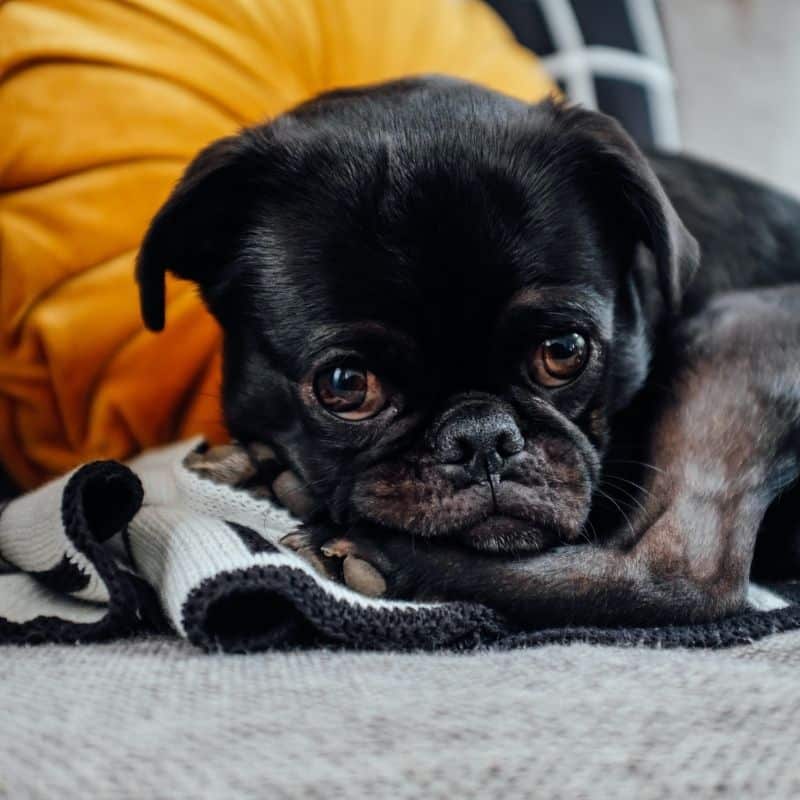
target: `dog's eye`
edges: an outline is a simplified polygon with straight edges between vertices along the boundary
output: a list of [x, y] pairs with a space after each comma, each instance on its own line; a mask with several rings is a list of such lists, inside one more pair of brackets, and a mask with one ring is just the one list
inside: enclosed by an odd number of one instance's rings
[[547, 387], [555, 387], [563, 385], [575, 378], [582, 370], [586, 364], [589, 350], [588, 344], [584, 337], [578, 333], [572, 332], [547, 339], [540, 343], [532, 352], [529, 362], [529, 371], [532, 378], [538, 383]]
[[388, 399], [387, 393], [374, 373], [369, 371], [359, 364], [344, 363], [323, 370], [316, 375], [314, 382], [314, 388], [317, 399], [324, 408], [340, 418], [357, 421], [372, 417], [384, 408]]

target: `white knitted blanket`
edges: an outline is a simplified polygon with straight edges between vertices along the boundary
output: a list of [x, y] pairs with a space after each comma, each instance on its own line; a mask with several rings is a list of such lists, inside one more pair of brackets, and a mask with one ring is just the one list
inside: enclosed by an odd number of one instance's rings
[[94, 462], [9, 503], [0, 515], [0, 642], [77, 642], [116, 638], [138, 631], [172, 632], [207, 650], [245, 651], [319, 644], [398, 649], [468, 648], [488, 643], [505, 646], [575, 640], [636, 644], [720, 646], [750, 640], [775, 631], [800, 626], [800, 607], [781, 593], [753, 586], [750, 613], [717, 624], [683, 628], [518, 630], [489, 608], [469, 603], [419, 604], [368, 598], [317, 574], [306, 562], [279, 541], [299, 524], [283, 508], [240, 489], [205, 479], [184, 466], [184, 457], [199, 444], [197, 439], [147, 453], [126, 466], [114, 461]]

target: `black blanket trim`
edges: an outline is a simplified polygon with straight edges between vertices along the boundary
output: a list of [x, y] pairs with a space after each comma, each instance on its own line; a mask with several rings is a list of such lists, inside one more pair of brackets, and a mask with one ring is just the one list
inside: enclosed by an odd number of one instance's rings
[[586, 643], [619, 646], [645, 646], [655, 648], [723, 648], [749, 643], [775, 633], [800, 628], [800, 605], [764, 612], [751, 611], [710, 623], [676, 626], [611, 628], [580, 626], [532, 630], [521, 630], [487, 607], [478, 604], [452, 603], [416, 609], [413, 613], [399, 609], [372, 608], [335, 600], [302, 570], [281, 567], [257, 567], [207, 580], [187, 598], [183, 613], [183, 623], [189, 640], [205, 650], [242, 653], [268, 649], [285, 649], [323, 645], [353, 649], [410, 651], [427, 650], [469, 650], [487, 647], [509, 649], [550, 644]]
[[548, 644], [584, 643], [617, 646], [643, 646], [662, 649], [687, 648], [701, 648], [718, 649], [748, 644], [773, 634], [800, 628], [800, 605], [791, 605], [786, 608], [763, 612], [749, 611], [714, 622], [689, 625], [636, 628], [569, 627], [528, 631], [511, 634], [496, 642], [495, 646], [505, 649]]
[[370, 607], [335, 599], [303, 570], [289, 567], [257, 566], [207, 579], [187, 598], [183, 611], [183, 625], [190, 641], [208, 651], [246, 652], [271, 648], [288, 648], [312, 645], [339, 645], [356, 649], [411, 650], [464, 649], [500, 639], [511, 631], [500, 616], [485, 606], [468, 603], [448, 603], [411, 609]]
[[[380, 650], [471, 650], [488, 647], [507, 649], [555, 643], [587, 643], [622, 646], [722, 648], [748, 643], [778, 632], [800, 628], [800, 582], [774, 587], [794, 603], [786, 608], [767, 612], [750, 611], [712, 623], [644, 628], [567, 627], [521, 631], [490, 609], [477, 604], [452, 603], [408, 609], [379, 607], [337, 600], [303, 570], [289, 567], [258, 566], [210, 577], [189, 595], [183, 607], [182, 621], [189, 641], [207, 651], [243, 652], [317, 646]], [[120, 566], [103, 542], [133, 519], [144, 498], [140, 480], [131, 470], [115, 461], [92, 462], [77, 470], [66, 486], [62, 501], [62, 518], [66, 535], [93, 564], [111, 596], [104, 617], [95, 623], [74, 623], [54, 617], [38, 617], [22, 624], [0, 620], [0, 642], [29, 644], [95, 642], [124, 637], [136, 633], [163, 633], [166, 625], [158, 609], [153, 588]]]

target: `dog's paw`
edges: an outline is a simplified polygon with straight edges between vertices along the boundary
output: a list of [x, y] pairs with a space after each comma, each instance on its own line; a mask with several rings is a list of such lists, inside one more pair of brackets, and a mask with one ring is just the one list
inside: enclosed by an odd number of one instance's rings
[[252, 443], [246, 446], [234, 443], [192, 451], [184, 460], [184, 466], [209, 480], [242, 489], [255, 497], [273, 500], [284, 506], [292, 515], [303, 521], [311, 519], [318, 510], [318, 505], [307, 487], [297, 475], [282, 464], [271, 447], [261, 443]]
[[340, 583], [344, 582], [340, 561], [335, 558], [329, 558], [322, 551], [321, 544], [332, 537], [332, 531], [327, 528], [323, 529], [319, 526], [303, 526], [285, 536], [280, 540], [280, 544], [291, 550], [305, 561], [321, 576]]
[[257, 468], [255, 463], [247, 449], [237, 444], [232, 443], [193, 450], [184, 459], [184, 466], [204, 478], [217, 483], [234, 486], [241, 486], [254, 478], [257, 473]]
[[394, 596], [394, 587], [389, 580], [397, 573], [390, 556], [372, 536], [356, 530], [338, 534], [327, 526], [306, 526], [282, 538], [281, 543], [295, 552], [323, 576], [344, 584], [353, 590], [369, 597]]

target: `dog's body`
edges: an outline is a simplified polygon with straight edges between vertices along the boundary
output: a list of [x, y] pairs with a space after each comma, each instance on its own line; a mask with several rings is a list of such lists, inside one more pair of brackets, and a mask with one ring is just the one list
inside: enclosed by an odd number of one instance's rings
[[[145, 319], [155, 329], [163, 324], [163, 270], [196, 280], [225, 332], [224, 410], [232, 435], [244, 442], [269, 440], [329, 514], [291, 542], [324, 566], [361, 558], [380, 570], [392, 596], [481, 600], [532, 620], [611, 621], [707, 618], [734, 611], [743, 601], [757, 532], [774, 499], [797, 478], [800, 433], [800, 290], [761, 288], [800, 280], [800, 207], [790, 199], [700, 163], [655, 155], [649, 164], [617, 125], [601, 115], [548, 103], [535, 107], [456, 81], [428, 78], [324, 96], [267, 125], [213, 145], [199, 156], [148, 232], [138, 264]], [[792, 517], [789, 505], [772, 517]]]

